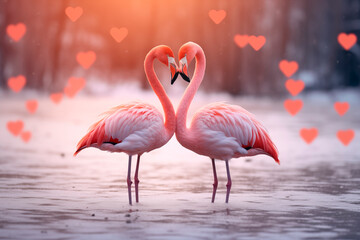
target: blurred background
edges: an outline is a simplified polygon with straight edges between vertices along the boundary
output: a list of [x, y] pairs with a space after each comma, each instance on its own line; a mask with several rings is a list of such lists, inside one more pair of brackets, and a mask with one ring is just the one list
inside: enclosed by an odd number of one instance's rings
[[[222, 239], [267, 239], [271, 240], [304, 239], [360, 239], [360, 163], [360, 0], [85, 0], [0, 0], [0, 235], [0, 239]], [[210, 204], [213, 178], [210, 160], [182, 147], [174, 137], [163, 147], [142, 155], [140, 170], [140, 203], [130, 207], [127, 198], [127, 154], [113, 154], [90, 148], [73, 157], [77, 142], [81, 139], [99, 114], [114, 106], [134, 100], [150, 103], [162, 110], [160, 103], [147, 82], [143, 66], [144, 58], [150, 49], [160, 44], [171, 46], [177, 58], [178, 48], [190, 40], [203, 46], [207, 59], [205, 79], [189, 110], [188, 118], [192, 117], [195, 111], [210, 102], [224, 101], [241, 106], [255, 114], [268, 130], [280, 153], [281, 167], [266, 155], [234, 159], [230, 163], [233, 182], [229, 204], [224, 204], [227, 179], [225, 165], [220, 161], [216, 162], [219, 179], [219, 186], [215, 204]], [[284, 59], [298, 62], [299, 69], [291, 78], [304, 81], [305, 89], [296, 100], [288, 93], [284, 83], [289, 79], [279, 70], [279, 62]], [[156, 61], [155, 69], [176, 109], [187, 82], [179, 80], [171, 87], [169, 69]], [[266, 38], [266, 44], [256, 52], [250, 45], [241, 48], [233, 41], [236, 34], [262, 36]], [[26, 24], [26, 34], [17, 43], [7, 33], [9, 26], [19, 23]], [[87, 70], [76, 61], [78, 53], [92, 51], [96, 54], [96, 60]], [[348, 51], [338, 43], [339, 33], [356, 34], [357, 42]], [[109, 32], [114, 28], [127, 28], [128, 35], [118, 43]], [[225, 10], [227, 16], [217, 25], [209, 16], [210, 10]], [[73, 22], [64, 11], [69, 7], [82, 7], [83, 13]], [[16, 79], [11, 91], [7, 84], [18, 75], [26, 77], [26, 85], [21, 90], [21, 77]], [[339, 103], [344, 111], [341, 115], [335, 105]], [[188, 71], [193, 74], [194, 66], [192, 62]]]
[[[337, 88], [359, 88], [360, 80], [360, 48], [358, 43], [347, 52], [337, 42], [337, 35], [342, 32], [355, 33], [360, 40], [360, 0], [274, 0], [270, 1], [258, 0], [197, 1], [187, 0], [124, 0], [120, 1], [108, 0], [99, 1], [93, 0], [65, 0], [59, 1], [37, 0], [0, 0], [0, 88], [7, 89], [7, 78], [21, 74], [27, 77], [26, 88], [48, 92], [61, 91], [66, 84], [68, 78], [74, 75], [86, 78], [89, 82], [97, 80], [112, 85], [122, 82], [137, 81], [142, 88], [149, 88], [143, 69], [143, 60], [148, 51], [156, 45], [165, 44], [171, 47], [176, 55], [180, 46], [187, 41], [194, 41], [202, 46], [207, 57], [207, 67], [205, 79], [202, 88], [211, 91], [224, 91], [233, 95], [248, 94], [280, 95], [287, 92], [283, 84], [286, 78], [278, 68], [279, 61], [285, 59], [298, 62], [300, 70], [291, 78], [304, 80], [307, 91], [314, 89], [327, 91]], [[240, 49], [233, 41], [235, 34], [260, 35], [266, 36], [266, 44], [258, 52], [248, 46]], [[6, 33], [6, 26], [21, 22], [26, 23], [27, 31], [23, 38], [16, 44]], [[81, 51], [95, 51], [97, 59], [90, 69], [84, 70], [76, 61], [76, 54]], [[127, 27], [128, 36], [118, 44], [109, 33], [112, 27]], [[64, 14], [67, 6], [75, 7], [81, 6], [84, 12], [77, 21], [73, 22]], [[210, 9], [225, 10], [227, 14], [224, 20], [217, 25], [208, 17]], [[159, 72], [168, 70], [164, 67], [157, 67]], [[92, 93], [88, 88], [85, 92]]]

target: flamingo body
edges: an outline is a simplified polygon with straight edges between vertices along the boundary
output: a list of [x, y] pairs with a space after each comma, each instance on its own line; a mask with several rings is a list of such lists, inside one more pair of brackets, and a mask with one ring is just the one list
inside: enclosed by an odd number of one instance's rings
[[251, 156], [259, 154], [265, 154], [271, 156], [279, 163], [277, 150], [274, 144], [271, 140], [266, 130], [259, 121], [255, 119], [254, 115], [250, 113], [240, 106], [227, 104], [220, 102], [210, 104], [197, 111], [192, 120], [189, 131], [192, 134], [194, 141], [184, 141], [181, 137], [181, 133], [178, 133], [179, 142], [187, 148], [201, 155], [209, 156], [211, 158], [222, 160], [228, 160], [232, 158], [236, 158], [246, 156]]
[[132, 155], [138, 155], [134, 179], [135, 181], [135, 188], [136, 202], [139, 202], [138, 186], [139, 182], [138, 175], [141, 154], [145, 153], [162, 146], [168, 142], [174, 133], [176, 125], [174, 108], [164, 89], [156, 75], [153, 66], [155, 59], [157, 59], [166, 66], [170, 67], [171, 62], [169, 60], [174, 59], [174, 54], [168, 46], [160, 45], [150, 50], [145, 58], [144, 65], [145, 73], [151, 86], [161, 103], [164, 111], [165, 120], [160, 112], [154, 106], [144, 103], [139, 102], [124, 104], [118, 106], [104, 113], [102, 119], [91, 126], [85, 136], [79, 142], [74, 157], [82, 150], [89, 147], [94, 147], [103, 150], [113, 152], [123, 152], [129, 155], [127, 184], [128, 190], [129, 204], [132, 205], [131, 188], [131, 161]]
[[159, 110], [153, 106], [145, 103], [135, 102], [136, 103], [123, 104], [111, 109], [107, 112], [103, 113], [103, 118], [91, 126], [87, 134], [79, 141], [75, 155], [85, 148], [89, 147], [93, 147], [112, 152], [124, 152], [130, 155], [142, 154], [162, 146], [169, 140], [171, 136], [167, 135], [165, 130], [163, 117]]
[[205, 55], [202, 49], [199, 45], [192, 42], [188, 42], [181, 47], [179, 51], [179, 59], [182, 75], [186, 75], [188, 64], [194, 59], [196, 60], [195, 71], [189, 85], [186, 89], [178, 107], [176, 113], [176, 136], [180, 144], [194, 152], [211, 158], [214, 178], [213, 188], [212, 203], [214, 201], [218, 183], [215, 163], [215, 159], [224, 160], [226, 165], [227, 175], [228, 178], [226, 198], [225, 202], [228, 203], [232, 183], [230, 175], [229, 162], [230, 159], [245, 156], [251, 156], [259, 154], [265, 154], [271, 156], [278, 164], [279, 162], [277, 149], [263, 125], [250, 113], [241, 107], [236, 105], [230, 105], [223, 103], [214, 103], [206, 106], [199, 110], [194, 116], [189, 129], [186, 124], [188, 110], [193, 99], [203, 80], [206, 66], [206, 60]]

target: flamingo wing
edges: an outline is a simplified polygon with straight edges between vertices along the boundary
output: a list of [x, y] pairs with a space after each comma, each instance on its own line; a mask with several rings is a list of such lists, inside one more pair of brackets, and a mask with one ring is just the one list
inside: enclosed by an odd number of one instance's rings
[[274, 158], [275, 161], [279, 163], [278, 155], [278, 151], [275, 145], [272, 141], [267, 131], [261, 123], [250, 113], [241, 107], [234, 105], [230, 105], [223, 103], [215, 103], [206, 106], [199, 110], [194, 116], [191, 127], [203, 132], [207, 132], [208, 141], [220, 141], [224, 142], [219, 144], [225, 145], [235, 150], [233, 157], [244, 156], [249, 156], [259, 154], [266, 154]]
[[162, 114], [154, 107], [148, 104], [136, 102], [137, 103], [132, 103], [120, 105], [102, 114], [102, 119], [94, 124], [90, 127], [87, 134], [79, 141], [75, 155], [83, 149], [89, 147], [96, 147], [105, 150], [115, 152], [124, 152], [132, 154], [136, 154], [146, 152], [161, 146], [162, 142], [163, 142], [161, 138], [164, 124]]

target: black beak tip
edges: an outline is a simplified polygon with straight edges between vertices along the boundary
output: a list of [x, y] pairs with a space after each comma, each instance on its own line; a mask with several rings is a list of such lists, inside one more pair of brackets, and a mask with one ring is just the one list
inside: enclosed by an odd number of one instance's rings
[[181, 72], [180, 74], [183, 79], [187, 82], [190, 82], [190, 78], [185, 74]]
[[173, 85], [177, 78], [180, 73], [181, 76], [185, 81], [190, 83], [190, 79], [187, 75], [182, 72], [176, 72], [174, 76], [171, 80], [171, 85]]
[[176, 72], [174, 76], [171, 80], [171, 85], [173, 85], [177, 78], [179, 74], [179, 72]]

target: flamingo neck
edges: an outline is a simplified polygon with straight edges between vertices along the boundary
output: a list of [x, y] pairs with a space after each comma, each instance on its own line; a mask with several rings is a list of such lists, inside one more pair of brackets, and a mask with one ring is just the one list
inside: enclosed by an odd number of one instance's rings
[[190, 143], [192, 138], [192, 132], [187, 128], [186, 123], [188, 111], [190, 105], [197, 91], [200, 86], [204, 76], [205, 71], [206, 63], [205, 55], [202, 49], [198, 49], [195, 55], [196, 65], [194, 74], [181, 100], [178, 108], [176, 114], [176, 119], [177, 123], [176, 128], [176, 136], [180, 143]]
[[153, 90], [159, 99], [162, 105], [165, 116], [165, 123], [164, 123], [166, 135], [165, 137], [167, 142], [170, 138], [171, 138], [174, 133], [175, 129], [175, 112], [173, 106], [162, 85], [157, 77], [155, 72], [154, 69], [153, 64], [156, 57], [154, 53], [149, 53], [146, 57], [144, 62], [145, 72], [148, 80]]

